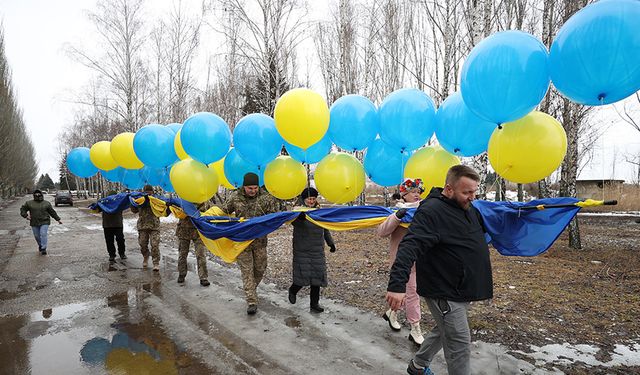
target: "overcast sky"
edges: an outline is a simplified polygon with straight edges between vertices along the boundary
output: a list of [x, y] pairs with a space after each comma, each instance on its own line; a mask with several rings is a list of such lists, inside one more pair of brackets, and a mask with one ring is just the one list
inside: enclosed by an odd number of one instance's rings
[[[94, 29], [87, 19], [86, 11], [94, 6], [96, 0], [0, 0], [0, 18], [4, 26], [6, 54], [12, 73], [12, 81], [36, 150], [40, 173], [48, 173], [54, 181], [58, 180], [57, 139], [63, 128], [73, 120], [73, 104], [68, 102], [89, 82], [90, 74], [85, 68], [68, 57], [64, 51], [65, 46], [69, 44], [78, 45], [90, 42]], [[610, 126], [604, 136], [597, 144], [597, 153], [592, 163], [579, 178], [589, 179], [612, 178], [631, 180], [635, 178], [633, 169], [623, 158], [625, 153], [640, 153], [640, 133], [621, 121], [612, 109], [599, 107], [596, 117]], [[154, 0], [154, 7], [160, 1]]]

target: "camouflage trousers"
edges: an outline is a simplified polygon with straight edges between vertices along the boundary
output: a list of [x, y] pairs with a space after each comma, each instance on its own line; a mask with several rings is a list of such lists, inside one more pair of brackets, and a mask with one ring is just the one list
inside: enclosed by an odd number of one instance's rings
[[151, 247], [151, 253], [153, 265], [159, 265], [160, 261], [160, 252], [159, 248], [160, 240], [160, 235], [159, 230], [144, 230], [140, 229], [142, 230], [138, 230], [138, 242], [140, 246], [140, 250], [142, 254], [145, 259], [149, 257], [149, 242]]
[[267, 267], [267, 237], [255, 239], [237, 258], [237, 263], [240, 268], [243, 282], [243, 286], [246, 298], [246, 301], [249, 305], [258, 303], [258, 299], [256, 290], [263, 277]]
[[179, 239], [179, 246], [178, 271], [180, 276], [186, 276], [188, 270], [187, 265], [187, 258], [189, 251], [191, 241], [193, 241], [196, 255], [198, 276], [200, 280], [204, 280], [208, 278], [208, 274], [206, 262], [207, 260], [206, 255], [207, 249], [200, 238], [193, 240], [183, 239]]

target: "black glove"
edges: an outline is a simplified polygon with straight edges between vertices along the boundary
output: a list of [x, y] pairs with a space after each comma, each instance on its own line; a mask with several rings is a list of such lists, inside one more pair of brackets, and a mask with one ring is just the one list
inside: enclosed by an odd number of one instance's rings
[[333, 254], [336, 250], [336, 248], [335, 244], [333, 244], [329, 246], [331, 254], [332, 252]]
[[401, 208], [397, 210], [395, 214], [398, 219], [402, 219], [406, 214], [407, 213], [407, 209], [405, 208]]

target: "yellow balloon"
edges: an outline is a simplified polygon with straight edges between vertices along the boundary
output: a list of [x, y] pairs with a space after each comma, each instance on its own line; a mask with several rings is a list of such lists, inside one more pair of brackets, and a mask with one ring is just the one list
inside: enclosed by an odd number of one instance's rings
[[189, 156], [186, 152], [182, 146], [180, 139], [180, 134], [181, 130], [178, 130], [178, 131], [174, 138], [174, 148], [176, 155], [180, 158], [178, 159], [183, 160], [189, 157]]
[[126, 169], [139, 169], [145, 165], [139, 160], [134, 151], [133, 145], [133, 141], [135, 134], [130, 132], [126, 132], [117, 135], [112, 139], [110, 147], [111, 155], [117, 164]]
[[365, 174], [363, 166], [356, 158], [349, 154], [343, 153], [330, 153], [321, 160], [317, 166], [315, 172], [314, 177], [317, 189], [326, 199], [332, 202], [340, 204], [352, 201], [362, 192], [365, 186]]
[[321, 140], [327, 131], [329, 126], [329, 109], [324, 99], [317, 93], [311, 90], [304, 88], [297, 88], [284, 93], [277, 102], [274, 111], [274, 115], [275, 125], [279, 133], [287, 142], [304, 150]]
[[224, 161], [226, 157], [223, 157], [222, 159], [212, 163], [208, 164], [208, 168], [212, 168], [216, 171], [220, 184], [222, 185], [226, 188], [232, 190], [237, 188], [229, 182], [226, 177], [224, 173]]
[[217, 191], [219, 183], [217, 174], [213, 169], [202, 163], [189, 158], [177, 162], [172, 167], [170, 173], [170, 180], [175, 191], [182, 199], [195, 203], [201, 203], [211, 198]]
[[562, 126], [556, 119], [549, 115], [538, 111], [533, 111], [522, 118], [512, 122], [506, 123], [500, 128], [495, 129], [490, 139], [488, 149], [488, 158], [494, 170], [501, 176], [510, 181], [518, 183], [531, 183], [545, 178], [560, 166], [567, 150], [567, 141], [566, 134]]
[[438, 145], [434, 146], [428, 146], [421, 149], [414, 153], [408, 160], [404, 170], [404, 178], [420, 178], [423, 182], [425, 190], [421, 197], [425, 198], [433, 187], [444, 187], [447, 173], [452, 166], [460, 164], [460, 159], [456, 156], [448, 152]]
[[118, 165], [111, 155], [110, 146], [111, 148], [111, 142], [107, 141], [100, 141], [91, 146], [90, 151], [90, 159], [93, 164], [98, 168], [102, 170], [107, 171], [115, 169]]
[[264, 172], [264, 184], [266, 189], [275, 197], [281, 199], [290, 199], [294, 198], [300, 194], [307, 184], [307, 176], [305, 167], [300, 163], [289, 156], [279, 156], [267, 165]]

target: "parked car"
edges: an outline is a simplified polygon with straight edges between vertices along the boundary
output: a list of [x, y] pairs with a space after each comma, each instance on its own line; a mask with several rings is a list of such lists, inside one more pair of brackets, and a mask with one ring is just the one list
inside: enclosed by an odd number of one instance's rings
[[73, 201], [71, 193], [66, 191], [58, 191], [55, 195], [55, 196], [54, 200], [56, 208], [59, 204], [68, 204], [72, 206], [73, 206]]

